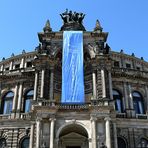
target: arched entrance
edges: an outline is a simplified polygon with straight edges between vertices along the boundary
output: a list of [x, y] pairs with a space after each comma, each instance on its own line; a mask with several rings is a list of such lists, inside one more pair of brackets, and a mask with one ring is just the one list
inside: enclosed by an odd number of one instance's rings
[[84, 127], [80, 126], [82, 125], [75, 124], [72, 124], [68, 125], [62, 128], [61, 132], [59, 134], [58, 148], [86, 148], [90, 147], [88, 145], [88, 134]]

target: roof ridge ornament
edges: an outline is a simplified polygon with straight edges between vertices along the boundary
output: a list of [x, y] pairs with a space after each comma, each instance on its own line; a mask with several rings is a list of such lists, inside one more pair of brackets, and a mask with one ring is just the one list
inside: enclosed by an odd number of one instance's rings
[[50, 26], [50, 22], [51, 21], [47, 20], [44, 28], [43, 29], [45, 33], [48, 33], [52, 31], [52, 28]]
[[102, 32], [103, 28], [102, 28], [99, 20], [97, 18], [96, 23], [94, 30], [96, 32]]

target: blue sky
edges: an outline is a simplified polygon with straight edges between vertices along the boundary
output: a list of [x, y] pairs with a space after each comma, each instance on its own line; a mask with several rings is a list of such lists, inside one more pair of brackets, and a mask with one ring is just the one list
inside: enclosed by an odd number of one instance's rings
[[86, 14], [83, 22], [85, 27], [87, 31], [92, 31], [95, 25], [96, 20], [99, 19], [104, 30], [102, 31], [109, 32], [108, 41], [107, 41], [111, 48], [115, 51], [119, 51], [124, 48], [124, 52], [130, 55], [135, 52], [135, 56], [139, 58], [143, 56], [146, 61], [148, 61], [148, 10], [148, 0], [0, 0], [0, 61], [4, 57], [9, 58], [13, 52], [16, 55], [20, 54], [24, 48], [27, 52], [29, 51], [33, 51], [36, 46], [38, 46], [39, 41], [38, 40], [37, 32], [41, 32], [44, 26], [47, 19], [49, 19], [52, 27], [53, 31], [59, 31], [62, 24], [62, 21], [59, 14], [65, 11], [66, 8], [73, 11], [82, 12]]

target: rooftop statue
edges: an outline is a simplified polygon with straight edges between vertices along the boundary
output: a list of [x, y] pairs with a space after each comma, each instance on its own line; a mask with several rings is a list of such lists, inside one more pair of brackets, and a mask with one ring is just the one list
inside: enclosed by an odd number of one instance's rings
[[85, 29], [83, 25], [83, 20], [85, 16], [85, 14], [81, 13], [73, 12], [70, 10], [69, 12], [68, 9], [66, 9], [66, 11], [64, 13], [60, 14], [60, 15], [62, 19], [64, 24], [63, 25], [61, 28], [62, 32], [64, 30], [81, 30], [85, 31]]

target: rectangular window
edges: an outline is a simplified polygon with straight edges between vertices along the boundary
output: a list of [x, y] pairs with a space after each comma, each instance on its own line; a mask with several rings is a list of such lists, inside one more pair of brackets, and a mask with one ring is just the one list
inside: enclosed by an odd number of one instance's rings
[[8, 71], [9, 69], [9, 67], [7, 67], [6, 66], [5, 71]]
[[27, 62], [27, 67], [32, 67], [32, 62]]
[[131, 68], [131, 64], [127, 63], [126, 66], [126, 68]]
[[114, 63], [114, 67], [119, 67], [119, 61], [115, 61]]
[[140, 70], [140, 67], [136, 67], [137, 70]]
[[15, 67], [15, 69], [19, 69], [20, 68], [20, 64], [16, 64]]

